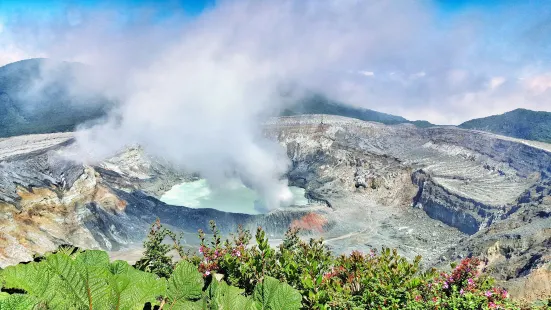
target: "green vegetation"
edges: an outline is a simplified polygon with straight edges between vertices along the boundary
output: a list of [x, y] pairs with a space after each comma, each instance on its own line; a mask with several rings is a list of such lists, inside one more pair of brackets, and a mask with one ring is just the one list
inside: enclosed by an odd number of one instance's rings
[[28, 59], [0, 67], [0, 137], [7, 137], [28, 134], [74, 131], [77, 125], [102, 118], [113, 104], [99, 94], [75, 82], [77, 75], [88, 73], [88, 68], [79, 63], [61, 62], [45, 59]]
[[[176, 266], [176, 264], [168, 253], [174, 250], [182, 257], [186, 257], [182, 246], [180, 243], [182, 236], [178, 235], [162, 226], [158, 218], [157, 221], [151, 226], [150, 231], [144, 243], [144, 252], [142, 258], [136, 262], [136, 268], [148, 272], [153, 273], [160, 277], [168, 278]], [[168, 239], [169, 243], [164, 243]]]
[[[326, 309], [524, 309], [510, 299], [507, 292], [493, 284], [493, 280], [480, 272], [480, 262], [475, 258], [463, 260], [460, 264], [452, 266], [451, 271], [422, 270], [420, 256], [411, 262], [398, 255], [396, 250], [384, 248], [378, 253], [374, 251], [366, 254], [355, 251], [349, 255], [333, 256], [320, 240], [303, 241], [296, 230], [289, 230], [281, 244], [276, 248], [270, 247], [265, 233], [261, 228], [257, 228], [254, 245], [250, 232], [240, 229], [223, 242], [215, 223], [211, 222], [210, 238], [200, 230], [201, 245], [198, 253], [183, 252], [177, 235], [166, 229], [157, 221], [152, 227], [146, 241], [144, 256], [134, 267], [123, 261], [110, 262], [107, 253], [100, 251], [82, 251], [72, 248], [61, 248], [58, 252], [35, 258], [35, 262], [9, 267], [1, 271], [0, 277], [3, 288], [0, 294], [0, 309], [206, 309], [210, 310], [241, 309], [261, 310]], [[173, 250], [179, 258], [177, 263], [171, 254]], [[543, 305], [536, 309], [550, 309]]]
[[458, 126], [467, 129], [473, 129], [490, 132], [507, 136], [536, 141], [551, 143], [551, 112], [534, 111], [523, 109], [518, 109], [499, 115], [470, 120]]
[[214, 278], [209, 278], [210, 282], [205, 289], [205, 279], [194, 265], [184, 260], [176, 264], [169, 278], [161, 278], [154, 274], [137, 270], [124, 261], [109, 262], [107, 252], [92, 250], [67, 254], [64, 250], [54, 254], [46, 255], [41, 261], [9, 267], [2, 271], [1, 276], [4, 289], [11, 290], [11, 294], [4, 292], [0, 295], [0, 309], [20, 310], [35, 309], [97, 309], [130, 310], [153, 306], [157, 309], [182, 309], [191, 310], [198, 309], [227, 310], [234, 309], [253, 310], [264, 309], [269, 310], [300, 309], [301, 295], [288, 285], [268, 276], [255, 284], [253, 296], [244, 295], [243, 290], [229, 285]]
[[400, 116], [393, 115], [362, 108], [356, 107], [333, 101], [319, 94], [312, 94], [312, 95], [300, 101], [283, 112], [281, 116], [287, 116], [309, 114], [323, 114], [343, 116], [357, 119], [365, 121], [370, 121], [377, 122], [389, 125], [407, 123], [411, 123], [420, 128], [435, 126], [427, 121], [410, 121]]

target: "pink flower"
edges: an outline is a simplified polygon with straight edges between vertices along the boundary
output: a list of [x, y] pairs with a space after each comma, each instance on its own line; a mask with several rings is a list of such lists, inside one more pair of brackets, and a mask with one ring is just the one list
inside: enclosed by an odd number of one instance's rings
[[492, 292], [490, 291], [486, 291], [485, 296], [487, 297], [491, 297], [492, 296]]
[[462, 288], [460, 291], [460, 295], [464, 295], [464, 291]]
[[418, 302], [422, 300], [421, 296], [420, 295], [416, 295], [418, 296], [415, 296], [415, 301], [419, 301]]
[[474, 280], [472, 279], [468, 279], [468, 285], [473, 285], [474, 284]]
[[495, 303], [491, 302], [489, 302], [489, 308], [496, 309], [494, 308], [498, 308], [498, 307]]
[[444, 282], [443, 285], [444, 290], [445, 289], [449, 288], [449, 286], [447, 282]]
[[204, 249], [203, 251], [203, 247], [202, 245], [199, 249], [199, 253], [203, 253]]
[[240, 251], [235, 251], [235, 255], [236, 257], [240, 257], [241, 255]]
[[509, 297], [508, 292], [505, 290], [503, 290], [502, 293], [502, 298], [506, 299], [507, 298]]

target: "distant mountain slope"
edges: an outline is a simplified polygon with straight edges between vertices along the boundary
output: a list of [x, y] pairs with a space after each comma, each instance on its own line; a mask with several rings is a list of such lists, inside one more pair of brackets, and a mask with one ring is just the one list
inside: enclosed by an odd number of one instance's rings
[[30, 59], [13, 63], [0, 67], [0, 137], [14, 136], [23, 134], [71, 131], [79, 124], [103, 116], [111, 104], [100, 96], [82, 88], [75, 92], [75, 75], [86, 70], [85, 66], [77, 63], [63, 62], [45, 59]]
[[[48, 59], [28, 59], [0, 67], [0, 137], [6, 137], [26, 134], [59, 132], [72, 131], [78, 125], [104, 116], [113, 104], [101, 96], [86, 88], [86, 85], [79, 85], [77, 76], [88, 73], [89, 68], [83, 64], [57, 61]], [[425, 121], [410, 121], [402, 117], [366, 109], [359, 108], [332, 101], [321, 95], [313, 95], [301, 101], [282, 113], [287, 116], [305, 114], [326, 114], [350, 117], [366, 121], [371, 121], [389, 124], [411, 123], [419, 127], [429, 127], [434, 125]]]
[[490, 116], [488, 117], [470, 120], [459, 125], [460, 128], [481, 130], [512, 137], [551, 143], [551, 112], [535, 111], [524, 109], [518, 109], [499, 115]]
[[410, 121], [400, 116], [393, 115], [375, 111], [373, 110], [354, 107], [330, 100], [323, 96], [319, 95], [314, 95], [301, 101], [283, 112], [283, 116], [288, 116], [308, 114], [325, 114], [342, 116], [359, 119], [361, 120], [377, 122], [390, 125], [394, 124], [411, 123], [419, 127], [429, 127], [434, 125], [426, 121]]

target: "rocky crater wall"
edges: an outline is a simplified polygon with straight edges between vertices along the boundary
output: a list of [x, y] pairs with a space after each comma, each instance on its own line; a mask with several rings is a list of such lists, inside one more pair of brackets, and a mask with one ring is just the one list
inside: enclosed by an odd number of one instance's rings
[[492, 135], [451, 128], [420, 129], [410, 125], [388, 126], [340, 117], [312, 115], [274, 119], [266, 123], [264, 133], [268, 138], [280, 141], [292, 163], [287, 176], [291, 185], [303, 187], [314, 205], [303, 208], [292, 208], [275, 212], [265, 216], [254, 216], [165, 205], [156, 198], [173, 185], [187, 179], [187, 175], [175, 172], [169, 164], [147, 156], [138, 147], [125, 150], [118, 155], [95, 166], [88, 166], [67, 160], [63, 155], [72, 145], [72, 134], [59, 134], [26, 136], [0, 140], [0, 224], [3, 228], [0, 235], [0, 266], [29, 259], [32, 253], [48, 251], [63, 243], [69, 243], [88, 248], [121, 249], [131, 244], [141, 242], [150, 224], [158, 217], [172, 227], [194, 236], [196, 229], [208, 229], [208, 220], [215, 219], [224, 232], [230, 232], [240, 224], [252, 229], [261, 224], [277, 240], [289, 226], [304, 227], [313, 235], [326, 237], [328, 245], [337, 252], [385, 246], [396, 247], [408, 256], [423, 255], [430, 260], [435, 259], [468, 235], [475, 236], [518, 213], [520, 202], [527, 204], [551, 200], [546, 196], [550, 154], [546, 149]]
[[[492, 223], [496, 219], [510, 213], [523, 193], [538, 181], [547, 177], [551, 168], [551, 146], [540, 144], [535, 146], [526, 141], [455, 128], [432, 128], [422, 129], [409, 125], [388, 126], [333, 116], [313, 115], [275, 119], [267, 124], [266, 135], [280, 141], [287, 150], [293, 164], [289, 178], [306, 187], [309, 192], [330, 202], [334, 198], [363, 190], [365, 194], [357, 199], [370, 200], [380, 205], [420, 206], [429, 216], [468, 234], [473, 234]], [[411, 186], [415, 187], [415, 193], [411, 194]]]

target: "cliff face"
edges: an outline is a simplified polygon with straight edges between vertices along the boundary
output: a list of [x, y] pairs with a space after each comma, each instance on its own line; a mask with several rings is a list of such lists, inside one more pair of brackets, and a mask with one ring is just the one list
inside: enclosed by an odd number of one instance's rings
[[511, 288], [515, 296], [534, 297], [533, 288], [542, 292], [548, 292], [550, 287], [537, 284], [539, 279], [546, 276], [551, 260], [551, 145], [455, 128], [435, 128], [419, 129], [409, 125], [387, 126], [328, 116], [276, 119], [268, 125], [267, 135], [278, 139], [287, 149], [293, 165], [288, 177], [292, 182], [305, 187], [311, 196], [324, 201], [333, 207], [338, 228], [332, 230], [342, 236], [329, 237], [329, 243], [341, 251], [357, 246], [376, 246], [380, 244], [397, 247], [405, 254], [422, 254], [434, 264], [445, 264], [449, 261], [473, 255], [485, 258], [487, 269]]
[[60, 244], [69, 243], [85, 248], [122, 249], [142, 241], [149, 225], [158, 217], [165, 223], [186, 233], [186, 242], [193, 246], [195, 230], [208, 228], [208, 220], [215, 219], [223, 232], [231, 232], [239, 223], [250, 229], [262, 224], [276, 242], [289, 226], [303, 227], [311, 235], [324, 237], [327, 245], [337, 252], [386, 246], [398, 248], [405, 256], [423, 255], [430, 265], [441, 263], [471, 255], [484, 256], [487, 264], [501, 280], [518, 279], [510, 283], [520, 292], [536, 278], [546, 276], [544, 270], [551, 260], [551, 192], [551, 149], [549, 145], [454, 128], [417, 128], [412, 125], [388, 126], [340, 117], [313, 115], [273, 119], [265, 124], [264, 135], [280, 142], [293, 163], [287, 175], [290, 184], [305, 188], [311, 204], [305, 207], [294, 207], [258, 216], [228, 213], [206, 209], [199, 210], [167, 205], [157, 199], [165, 190], [189, 177], [173, 170], [169, 164], [147, 156], [138, 148], [123, 150], [119, 155], [96, 165], [85, 165], [67, 160], [64, 154], [70, 150], [73, 141], [71, 133], [13, 137], [0, 141], [0, 267], [29, 259], [33, 253], [52, 250]]
[[341, 196], [358, 195], [362, 201], [384, 206], [408, 206], [412, 203], [416, 207], [423, 209], [429, 216], [468, 234], [473, 234], [510, 211], [516, 206], [516, 201], [525, 191], [550, 175], [551, 153], [546, 149], [547, 145], [532, 146], [522, 141], [488, 134], [451, 128], [439, 128], [419, 129], [409, 125], [388, 126], [329, 116], [312, 116], [308, 117], [279, 119], [268, 125], [267, 134], [280, 140], [287, 149], [293, 165], [288, 178], [293, 182], [306, 187], [311, 196], [329, 201]]

